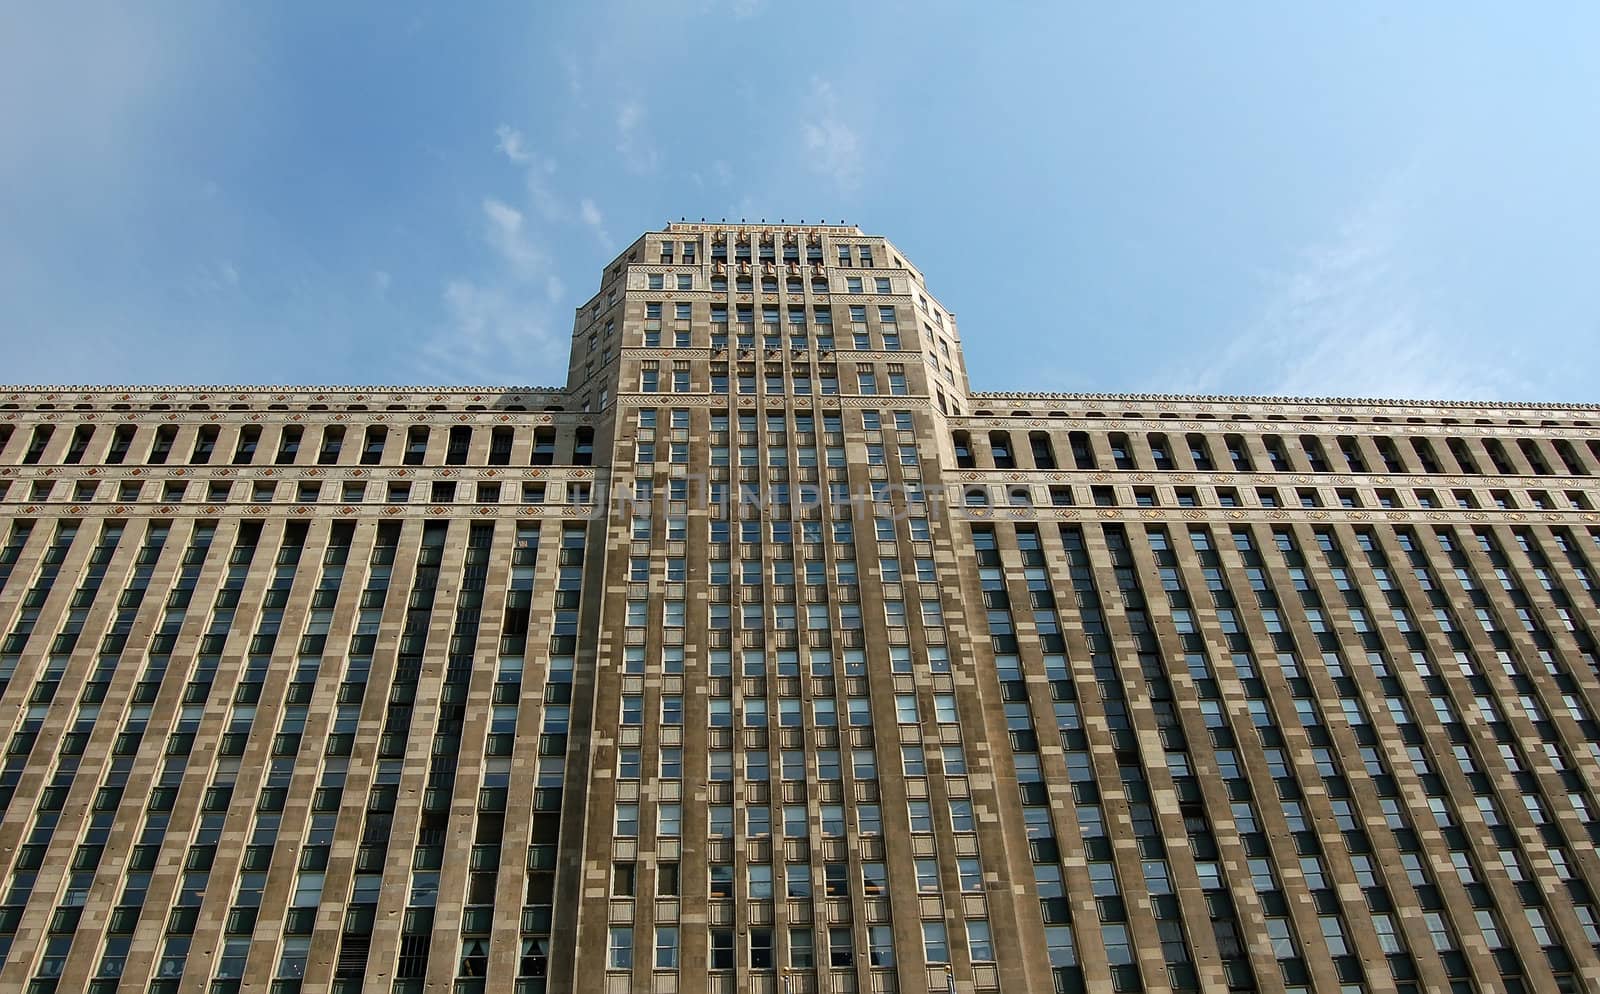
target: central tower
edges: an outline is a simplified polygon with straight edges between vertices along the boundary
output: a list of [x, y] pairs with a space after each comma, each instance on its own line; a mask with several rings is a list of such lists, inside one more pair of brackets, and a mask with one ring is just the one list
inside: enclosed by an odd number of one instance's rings
[[[598, 414], [610, 500], [592, 597], [595, 666], [581, 666], [573, 700], [593, 700], [593, 714], [574, 717], [569, 755], [588, 762], [584, 828], [580, 899], [557, 910], [577, 914], [576, 975], [613, 991], [670, 990], [681, 976], [709, 978], [710, 990], [830, 991], [919, 990], [938, 985], [946, 968], [974, 975], [965, 936], [994, 949], [976, 970], [1014, 990], [1048, 988], [1049, 973], [1021, 950], [1045, 942], [1033, 903], [971, 890], [976, 881], [1029, 878], [1027, 846], [1007, 837], [993, 813], [1017, 800], [989, 775], [967, 775], [968, 754], [988, 754], [982, 710], [999, 706], [977, 689], [955, 545], [943, 508], [946, 416], [966, 409], [967, 383], [956, 322], [894, 245], [853, 227], [677, 224], [640, 239], [607, 268], [599, 293], [577, 313], [568, 391]], [[924, 711], [937, 722], [906, 725]]]

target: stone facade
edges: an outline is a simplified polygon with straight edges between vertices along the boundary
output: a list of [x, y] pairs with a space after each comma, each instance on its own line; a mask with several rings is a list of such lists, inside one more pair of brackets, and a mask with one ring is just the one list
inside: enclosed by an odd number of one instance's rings
[[956, 323], [893, 244], [850, 227], [673, 224], [630, 245], [577, 316], [566, 388], [0, 388], [0, 721], [10, 722], [0, 766], [0, 990], [569, 992], [1556, 991], [1598, 990], [1600, 611], [1600, 409], [1591, 406], [971, 392]]

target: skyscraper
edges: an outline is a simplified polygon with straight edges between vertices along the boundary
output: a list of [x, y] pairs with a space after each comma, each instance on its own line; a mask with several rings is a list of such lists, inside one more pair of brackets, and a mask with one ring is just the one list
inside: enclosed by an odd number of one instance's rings
[[849, 226], [672, 224], [624, 250], [576, 316], [565, 388], [0, 388], [0, 807], [0, 989], [33, 991], [766, 992], [1126, 991], [1549, 992], [1599, 989], [1600, 689], [1594, 633], [1600, 622], [1600, 408], [1581, 406], [971, 392], [955, 320], [893, 244]]

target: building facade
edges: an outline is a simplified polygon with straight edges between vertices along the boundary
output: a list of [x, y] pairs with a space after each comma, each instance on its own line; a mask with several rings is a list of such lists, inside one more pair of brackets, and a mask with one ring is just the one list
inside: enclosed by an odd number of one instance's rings
[[768, 992], [1559, 992], [1600, 990], [1600, 666], [1600, 407], [971, 392], [955, 320], [893, 244], [854, 228], [674, 223], [631, 244], [577, 314], [565, 389], [0, 387], [0, 989], [22, 991]]

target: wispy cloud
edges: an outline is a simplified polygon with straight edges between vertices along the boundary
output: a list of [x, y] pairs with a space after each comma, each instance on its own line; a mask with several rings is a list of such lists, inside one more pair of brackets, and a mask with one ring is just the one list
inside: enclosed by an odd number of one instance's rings
[[524, 294], [513, 288], [497, 285], [485, 285], [468, 280], [452, 280], [442, 293], [449, 324], [425, 343], [418, 354], [420, 370], [434, 382], [460, 382], [490, 384], [527, 381], [560, 369], [561, 344], [545, 311], [531, 306]]
[[660, 157], [647, 132], [648, 116], [646, 108], [636, 100], [628, 100], [619, 105], [616, 117], [616, 150], [627, 168], [637, 173], [649, 173], [656, 169]]
[[858, 184], [862, 169], [862, 143], [855, 129], [843, 120], [833, 87], [825, 80], [813, 79], [808, 96], [808, 107], [799, 130], [807, 152], [807, 160], [813, 169], [831, 179], [841, 191], [851, 190]]
[[523, 168], [524, 184], [529, 202], [545, 221], [566, 220], [570, 210], [555, 189], [553, 180], [558, 168], [556, 161], [551, 157], [541, 154], [530, 145], [521, 131], [506, 124], [500, 124], [496, 131], [498, 140], [497, 149], [512, 163]]
[[608, 252], [614, 250], [614, 244], [604, 225], [603, 215], [594, 201], [588, 198], [583, 198], [579, 206], [579, 216], [581, 221], [591, 229], [601, 246]]
[[487, 240], [513, 275], [520, 279], [528, 279], [538, 274], [547, 261], [545, 254], [533, 244], [526, 229], [522, 212], [497, 199], [487, 197], [481, 205], [487, 221]]
[[[565, 285], [552, 268], [550, 255], [525, 211], [491, 195], [481, 200], [482, 237], [492, 254], [493, 266], [476, 276], [448, 279], [441, 295], [447, 322], [430, 336], [416, 355], [420, 373], [434, 382], [471, 382], [487, 384], [555, 377], [562, 366], [563, 337], [552, 330], [560, 325], [556, 309], [566, 294]], [[540, 172], [539, 158], [513, 129], [503, 126], [498, 131], [501, 152], [531, 173]], [[380, 292], [387, 287], [387, 274], [379, 273]]]
[[557, 59], [569, 93], [575, 98], [583, 96], [584, 87], [580, 67], [575, 57], [570, 52], [562, 52]]
[[1271, 280], [1257, 318], [1214, 357], [1185, 374], [1168, 371], [1169, 388], [1301, 396], [1360, 396], [1423, 399], [1501, 396], [1516, 392], [1503, 370], [1462, 348], [1464, 343], [1454, 340], [1411, 272], [1403, 241], [1411, 189], [1407, 173], [1401, 170], [1327, 239], [1304, 248], [1291, 271]]
[[[718, 159], [711, 162], [711, 179], [720, 187], [727, 187], [731, 184], [733, 177], [733, 172], [726, 160]], [[698, 170], [690, 172], [690, 178], [698, 188], [703, 189], [707, 186], [706, 177]]]
[[501, 152], [512, 162], [518, 164], [526, 164], [532, 161], [532, 152], [527, 149], [523, 135], [520, 131], [503, 123], [495, 129], [498, 140], [497, 149]]

